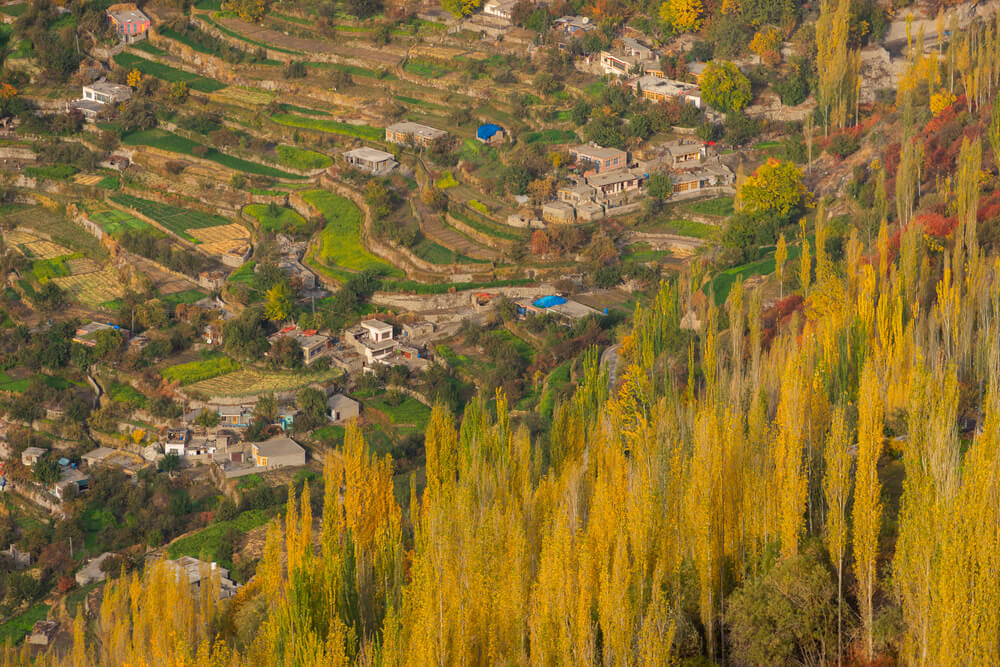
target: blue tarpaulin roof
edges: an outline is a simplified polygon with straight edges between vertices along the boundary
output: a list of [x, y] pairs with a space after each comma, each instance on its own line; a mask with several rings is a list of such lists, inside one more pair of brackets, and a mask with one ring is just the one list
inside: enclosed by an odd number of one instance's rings
[[498, 125], [490, 123], [482, 125], [477, 129], [476, 135], [478, 139], [485, 140], [489, 139], [499, 132], [503, 132], [503, 128]]
[[540, 308], [548, 308], [553, 306], [565, 304], [567, 300], [561, 296], [555, 295], [551, 295], [537, 298], [533, 303], [534, 306]]

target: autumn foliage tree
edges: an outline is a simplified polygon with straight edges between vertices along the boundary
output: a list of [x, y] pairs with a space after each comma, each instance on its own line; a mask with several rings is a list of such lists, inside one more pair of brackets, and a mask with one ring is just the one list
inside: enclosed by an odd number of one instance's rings
[[723, 112], [740, 112], [752, 99], [751, 85], [749, 80], [733, 63], [725, 61], [711, 61], [705, 68], [700, 81], [700, 86], [706, 102], [716, 109]]

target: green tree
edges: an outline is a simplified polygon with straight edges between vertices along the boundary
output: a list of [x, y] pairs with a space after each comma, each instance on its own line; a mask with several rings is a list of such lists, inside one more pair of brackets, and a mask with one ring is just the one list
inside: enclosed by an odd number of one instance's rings
[[40, 483], [47, 486], [54, 484], [59, 481], [61, 471], [57, 461], [47, 456], [38, 460], [33, 467], [33, 474], [36, 480]]
[[828, 663], [833, 659], [836, 642], [836, 588], [827, 565], [822, 561], [820, 549], [814, 544], [802, 549], [798, 555], [781, 561], [769, 572], [758, 580], [748, 582], [730, 597], [727, 615], [734, 655], [739, 656], [740, 664], [759, 665], [782, 665], [793, 664], [816, 665]]
[[477, 10], [482, 4], [484, 0], [442, 0], [441, 5], [443, 9], [450, 12], [456, 17], [468, 16]]
[[647, 184], [647, 191], [650, 197], [659, 202], [669, 199], [673, 191], [673, 184], [668, 172], [661, 171], [650, 174]]
[[723, 112], [737, 112], [742, 110], [752, 99], [751, 85], [749, 80], [733, 63], [726, 61], [709, 63], [706, 67], [700, 81], [700, 85], [706, 102], [716, 109]]
[[274, 285], [266, 292], [265, 305], [265, 315], [270, 321], [278, 322], [287, 320], [291, 312], [292, 304], [292, 293], [286, 282], [282, 281]]

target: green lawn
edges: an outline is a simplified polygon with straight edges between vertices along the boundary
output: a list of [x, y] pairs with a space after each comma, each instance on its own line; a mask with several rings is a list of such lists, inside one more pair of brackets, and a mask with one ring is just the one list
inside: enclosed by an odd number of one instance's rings
[[328, 156], [315, 151], [299, 148], [294, 146], [280, 145], [276, 149], [279, 163], [285, 166], [306, 171], [328, 167], [333, 164], [333, 160]]
[[110, 200], [123, 206], [129, 207], [154, 220], [167, 229], [193, 242], [198, 242], [194, 238], [185, 232], [185, 230], [211, 227], [230, 224], [230, 220], [219, 216], [192, 209], [185, 209], [128, 195], [121, 194], [110, 197]]
[[274, 122], [286, 126], [319, 131], [334, 134], [376, 141], [381, 141], [384, 137], [384, 130], [367, 125], [355, 124], [320, 118], [305, 117], [287, 113], [271, 114], [270, 119]]
[[115, 63], [127, 70], [137, 69], [143, 74], [149, 75], [169, 82], [182, 81], [186, 82], [189, 88], [201, 92], [207, 93], [214, 92], [227, 86], [215, 80], [197, 75], [137, 56], [133, 53], [123, 52], [114, 56]]
[[712, 237], [718, 232], [718, 228], [712, 225], [697, 222], [683, 219], [671, 219], [656, 226], [665, 232], [690, 237], [702, 239], [707, 239]]
[[301, 215], [291, 208], [281, 207], [277, 216], [272, 214], [269, 206], [261, 204], [250, 204], [243, 209], [245, 213], [257, 219], [261, 228], [274, 233], [284, 232], [293, 233], [306, 229], [307, 222]]
[[[225, 534], [229, 529], [233, 529], [242, 534], [267, 523], [272, 518], [272, 513], [264, 510], [249, 510], [240, 514], [230, 521], [224, 521], [213, 524], [195, 533], [178, 539], [168, 546], [167, 551], [168, 558], [176, 559], [186, 555], [197, 558], [202, 558], [210, 561], [215, 560], [215, 555]], [[224, 567], [231, 568], [232, 563], [222, 563]]]
[[408, 395], [404, 395], [398, 405], [393, 405], [388, 402], [389, 397], [386, 393], [377, 398], [367, 401], [367, 405], [386, 414], [394, 425], [408, 425], [420, 430], [425, 430], [430, 416], [430, 408]]
[[312, 438], [327, 446], [338, 446], [343, 444], [345, 433], [345, 427], [338, 425], [328, 425], [315, 429], [312, 433]]
[[132, 386], [128, 384], [121, 383], [116, 381], [109, 383], [107, 391], [109, 396], [113, 401], [127, 404], [136, 408], [141, 408], [145, 406], [147, 401], [146, 397]]
[[349, 199], [325, 190], [314, 190], [303, 193], [303, 199], [320, 210], [326, 221], [326, 226], [320, 232], [314, 259], [327, 267], [339, 267], [354, 271], [371, 269], [396, 275], [402, 275], [400, 271], [386, 262], [374, 256], [364, 248], [361, 238], [361, 226], [363, 222], [363, 215], [360, 209]]
[[158, 128], [149, 129], [130, 133], [122, 137], [122, 143], [129, 145], [142, 145], [191, 156], [196, 156], [216, 163], [228, 168], [246, 173], [292, 180], [305, 178], [305, 177], [220, 152], [213, 148], [207, 147], [189, 139]]
[[6, 5], [0, 6], [0, 12], [9, 16], [18, 17], [22, 15], [27, 9], [27, 3], [21, 3], [23, 4]]
[[352, 76], [358, 76], [366, 78], [371, 78], [388, 81], [397, 80], [397, 77], [392, 73], [386, 70], [378, 71], [357, 66], [337, 63], [307, 62], [307, 67], [321, 69], [331, 69], [348, 73]]
[[704, 215], [727, 217], [734, 213], [734, 208], [733, 197], [729, 196], [723, 196], [715, 198], [697, 201], [690, 204], [686, 207], [692, 212]]
[[446, 189], [456, 187], [460, 184], [454, 177], [453, 173], [450, 171], [446, 171], [442, 176], [434, 185], [439, 189]]
[[495, 333], [501, 338], [511, 343], [517, 351], [520, 356], [526, 361], [530, 363], [534, 358], [535, 351], [531, 344], [516, 335], [512, 332], [506, 329], [500, 329]]
[[32, 274], [38, 283], [44, 284], [52, 278], [59, 277], [65, 277], [70, 275], [70, 271], [64, 262], [69, 259], [76, 259], [82, 257], [81, 253], [62, 257], [39, 260], [32, 263]]
[[161, 56], [167, 55], [167, 51], [158, 47], [157, 47], [145, 40], [143, 40], [133, 44], [133, 48], [152, 55]]
[[26, 176], [36, 178], [46, 178], [56, 180], [67, 180], [80, 171], [76, 166], [65, 164], [56, 164], [58, 165], [38, 166], [29, 166], [24, 168], [23, 171]]
[[230, 373], [242, 369], [241, 365], [236, 361], [226, 356], [219, 355], [197, 361], [171, 366], [160, 371], [161, 376], [169, 382], [177, 381], [184, 386]]
[[14, 617], [0, 626], [0, 644], [13, 646], [20, 643], [31, 630], [36, 622], [46, 618], [50, 608], [48, 604], [38, 603], [31, 606], [24, 612]]

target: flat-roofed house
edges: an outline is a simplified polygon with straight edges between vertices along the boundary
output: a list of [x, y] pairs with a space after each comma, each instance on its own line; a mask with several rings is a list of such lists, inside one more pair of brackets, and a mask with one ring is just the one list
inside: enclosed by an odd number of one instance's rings
[[109, 21], [116, 31], [119, 37], [123, 42], [130, 43], [146, 38], [152, 21], [133, 3], [120, 3], [109, 6], [106, 11]]
[[82, 86], [82, 99], [87, 100], [94, 101], [100, 104], [114, 104], [128, 101], [132, 96], [133, 91], [130, 86], [113, 83], [103, 80]]
[[668, 151], [670, 167], [676, 169], [685, 169], [694, 168], [702, 164], [706, 156], [706, 150], [704, 145], [699, 141], [672, 141], [663, 146]]
[[512, 11], [518, 0], [487, 0], [482, 7], [482, 11], [485, 15], [501, 19], [510, 22], [512, 15]]
[[631, 79], [627, 85], [644, 98], [655, 102], [659, 102], [677, 98], [700, 109], [702, 104], [701, 91], [696, 85], [648, 74]]
[[272, 344], [282, 337], [289, 337], [296, 341], [302, 350], [303, 356], [303, 362], [307, 365], [328, 354], [332, 349], [332, 340], [330, 336], [320, 334], [315, 330], [303, 330], [297, 327], [286, 327], [267, 338]]
[[293, 440], [284, 436], [278, 436], [259, 443], [251, 443], [254, 465], [267, 469], [305, 465], [305, 450]]
[[391, 172], [398, 164], [393, 154], [369, 147], [360, 147], [343, 153], [346, 162], [352, 167], [374, 175], [379, 175]]
[[587, 183], [597, 191], [597, 201], [604, 200], [618, 196], [625, 195], [630, 192], [639, 190], [644, 179], [642, 174], [626, 169], [622, 169], [596, 174], [587, 178]]
[[604, 147], [591, 143], [571, 147], [569, 151], [571, 156], [580, 166], [599, 172], [625, 168], [628, 164], [628, 153], [620, 149]]
[[393, 339], [393, 326], [385, 322], [375, 319], [361, 321], [360, 325], [368, 331], [369, 336], [372, 341], [377, 343]]
[[426, 147], [430, 145], [434, 140], [449, 135], [446, 131], [410, 121], [402, 121], [385, 127], [385, 140], [392, 143], [401, 144], [413, 144]]

